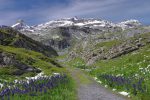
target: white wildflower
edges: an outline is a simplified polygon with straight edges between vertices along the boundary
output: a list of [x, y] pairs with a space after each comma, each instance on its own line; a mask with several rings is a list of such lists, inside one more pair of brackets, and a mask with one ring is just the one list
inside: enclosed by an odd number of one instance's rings
[[125, 96], [128, 96], [130, 94], [124, 91], [121, 92], [118, 93]]
[[103, 82], [100, 81], [96, 81], [101, 84]]
[[97, 80], [97, 77], [94, 77], [94, 80]]
[[0, 82], [0, 88], [4, 87], [3, 86], [2, 82], [1, 84]]
[[112, 89], [112, 91], [116, 91], [116, 89]]
[[108, 86], [109, 85], [105, 85], [106, 89]]

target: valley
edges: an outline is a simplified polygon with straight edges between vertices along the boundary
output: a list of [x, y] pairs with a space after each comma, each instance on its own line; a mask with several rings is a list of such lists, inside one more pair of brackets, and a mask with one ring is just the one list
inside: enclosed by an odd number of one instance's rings
[[110, 100], [108, 99], [117, 100], [149, 100], [150, 96], [150, 78], [149, 80], [150, 74], [150, 27], [145, 25], [144, 25], [137, 20], [129, 20], [118, 23], [114, 23], [106, 20], [90, 18], [89, 19], [81, 18], [75, 18], [69, 18], [54, 20], [42, 24], [31, 26], [27, 25], [23, 20], [20, 20], [15, 24], [11, 26], [1, 26], [0, 29], [0, 97], [3, 100], [31, 100], [29, 99], [36, 100]]

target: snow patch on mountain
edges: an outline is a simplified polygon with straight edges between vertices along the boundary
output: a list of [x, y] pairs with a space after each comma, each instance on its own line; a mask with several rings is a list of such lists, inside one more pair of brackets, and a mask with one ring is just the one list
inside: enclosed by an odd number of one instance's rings
[[78, 26], [83, 26], [87, 24], [82, 23], [77, 23], [73, 25]]
[[143, 25], [137, 20], [133, 20], [135, 19], [131, 20], [128, 20], [117, 24], [117, 26], [122, 28], [124, 30], [128, 28], [132, 28], [137, 27]]

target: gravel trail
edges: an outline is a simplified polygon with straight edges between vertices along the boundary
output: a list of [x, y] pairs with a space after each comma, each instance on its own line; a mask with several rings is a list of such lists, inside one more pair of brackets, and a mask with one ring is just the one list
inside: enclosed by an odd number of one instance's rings
[[125, 97], [112, 92], [113, 91], [108, 90], [110, 89], [105, 88], [98, 83], [92, 78], [83, 72], [79, 69], [75, 69], [71, 68], [73, 69], [68, 68], [68, 69], [71, 74], [73, 78], [76, 82], [78, 89], [77, 88], [78, 96], [78, 100], [130, 100]]

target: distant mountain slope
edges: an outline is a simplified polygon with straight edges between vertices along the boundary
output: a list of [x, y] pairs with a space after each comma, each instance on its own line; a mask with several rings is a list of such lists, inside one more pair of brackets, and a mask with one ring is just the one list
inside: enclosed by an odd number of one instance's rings
[[43, 53], [45, 55], [49, 57], [56, 56], [57, 56], [57, 52], [52, 48], [50, 46], [46, 46], [42, 44], [41, 43], [31, 39], [31, 38], [28, 37], [13, 29], [9, 27], [3, 26], [4, 27], [0, 27], [0, 45], [9, 46], [24, 48], [31, 50], [32, 50]]
[[[45, 44], [53, 47], [58, 50], [61, 50], [69, 47], [73, 45], [75, 41], [78, 41], [86, 38], [90, 36], [93, 38], [98, 37], [98, 35], [104, 34], [107, 33], [115, 33], [122, 32], [129, 29], [138, 28], [143, 26], [139, 21], [135, 20], [129, 20], [119, 23], [113, 23], [109, 21], [100, 19], [89, 18], [87, 19], [82, 18], [78, 18], [74, 17], [76, 18], [66, 18], [57, 20], [53, 20], [45, 23], [33, 26], [29, 26], [22, 21], [17, 22], [15, 25], [12, 25], [13, 28], [18, 30], [24, 34], [28, 36], [37, 41], [39, 41]], [[135, 33], [135, 31], [131, 32], [134, 33]], [[136, 33], [138, 33], [137, 30]]]

